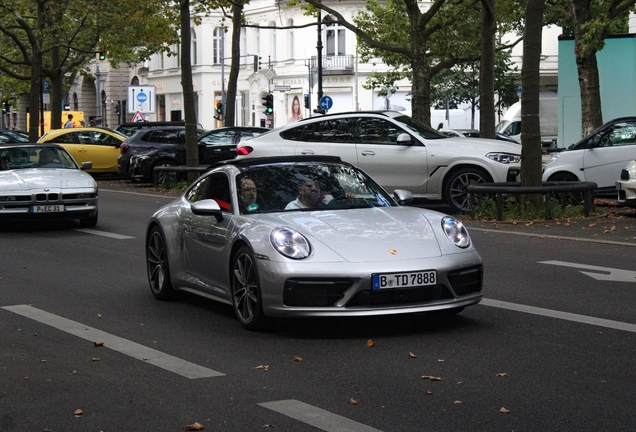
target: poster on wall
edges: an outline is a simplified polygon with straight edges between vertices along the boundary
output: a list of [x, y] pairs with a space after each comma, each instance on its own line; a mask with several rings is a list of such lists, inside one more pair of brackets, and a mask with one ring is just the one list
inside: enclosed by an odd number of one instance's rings
[[290, 94], [287, 96], [288, 100], [288, 121], [289, 123], [303, 119], [303, 109], [302, 105], [300, 101], [303, 100], [303, 93], [298, 93], [296, 94]]

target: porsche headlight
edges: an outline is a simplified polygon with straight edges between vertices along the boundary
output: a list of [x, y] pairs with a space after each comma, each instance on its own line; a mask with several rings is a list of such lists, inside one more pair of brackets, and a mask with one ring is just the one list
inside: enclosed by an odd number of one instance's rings
[[311, 246], [308, 240], [305, 236], [298, 232], [289, 228], [281, 227], [273, 230], [270, 235], [270, 240], [274, 248], [285, 257], [298, 260], [306, 258], [311, 254]]
[[497, 162], [505, 164], [510, 164], [519, 163], [521, 159], [521, 156], [516, 154], [506, 153], [495, 152], [493, 153], [487, 153], [486, 157]]
[[471, 242], [470, 237], [466, 229], [461, 222], [452, 217], [444, 217], [441, 222], [442, 228], [447, 237], [457, 246], [461, 248], [467, 248]]

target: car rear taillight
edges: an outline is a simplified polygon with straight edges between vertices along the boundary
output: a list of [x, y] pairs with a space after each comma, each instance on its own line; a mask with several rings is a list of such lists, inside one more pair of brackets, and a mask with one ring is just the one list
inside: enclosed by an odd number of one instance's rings
[[237, 147], [236, 151], [238, 155], [246, 155], [250, 154], [254, 150], [252, 147], [248, 146], [244, 146], [242, 147]]
[[129, 150], [130, 146], [127, 144], [123, 143], [120, 147], [120, 154], [123, 154]]

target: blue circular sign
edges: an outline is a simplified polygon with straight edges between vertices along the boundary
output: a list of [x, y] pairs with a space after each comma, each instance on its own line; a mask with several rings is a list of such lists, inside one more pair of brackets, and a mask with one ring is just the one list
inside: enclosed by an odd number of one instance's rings
[[323, 96], [320, 100], [319, 104], [321, 108], [327, 111], [332, 108], [333, 104], [333, 100], [331, 97], [327, 96]]
[[137, 95], [137, 98], [138, 102], [143, 103], [147, 101], [147, 95], [145, 93], [141, 92]]

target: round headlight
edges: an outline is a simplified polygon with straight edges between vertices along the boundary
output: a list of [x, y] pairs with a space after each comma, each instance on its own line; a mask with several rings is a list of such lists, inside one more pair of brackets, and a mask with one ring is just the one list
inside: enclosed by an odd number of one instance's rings
[[457, 246], [461, 248], [467, 248], [471, 242], [470, 237], [466, 229], [461, 222], [452, 217], [444, 217], [441, 222], [443, 231], [449, 239]]
[[270, 240], [274, 248], [285, 257], [297, 260], [307, 258], [311, 252], [311, 245], [305, 236], [289, 228], [283, 227], [272, 230], [270, 236]]

